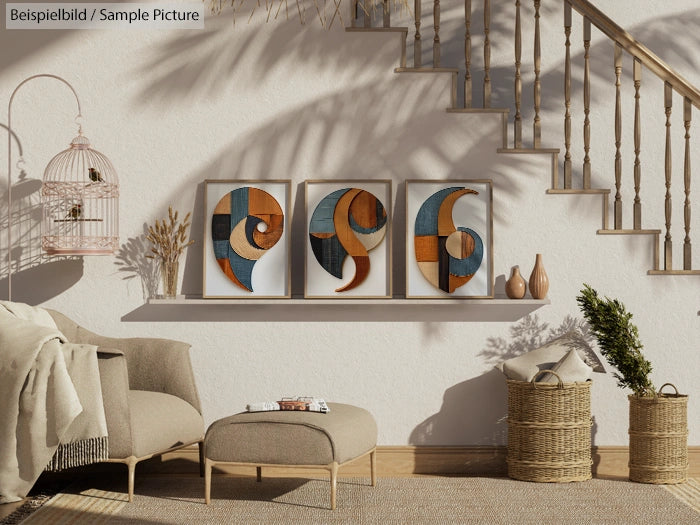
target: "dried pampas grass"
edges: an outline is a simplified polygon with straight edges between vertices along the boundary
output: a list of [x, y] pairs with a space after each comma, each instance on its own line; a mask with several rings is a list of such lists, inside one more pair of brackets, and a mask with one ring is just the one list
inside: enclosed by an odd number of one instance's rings
[[156, 220], [155, 225], [148, 227], [148, 233], [145, 238], [153, 244], [151, 250], [151, 254], [147, 254], [146, 257], [154, 259], [159, 259], [164, 263], [173, 263], [177, 262], [184, 249], [194, 243], [194, 240], [186, 241], [187, 231], [190, 226], [190, 222], [191, 213], [187, 213], [182, 223], [178, 225], [178, 212], [169, 207], [168, 214], [168, 219]]

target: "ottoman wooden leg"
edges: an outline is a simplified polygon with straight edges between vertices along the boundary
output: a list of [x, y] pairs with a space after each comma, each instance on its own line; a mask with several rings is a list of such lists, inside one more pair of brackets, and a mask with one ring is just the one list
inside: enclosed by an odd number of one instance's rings
[[331, 497], [330, 502], [331, 510], [336, 510], [336, 500], [337, 482], [338, 464], [337, 462], [333, 462], [330, 467], [330, 477], [331, 493]]
[[262, 469], [259, 465], [257, 468], [256, 466], [256, 474], [257, 482], [261, 482], [262, 480]]
[[204, 477], [204, 443], [205, 442], [202, 441], [198, 442], [199, 456], [199, 463], [200, 477]]
[[370, 456], [371, 478], [371, 484], [372, 486], [376, 486], [376, 448], [370, 452]]
[[212, 461], [205, 457], [204, 462], [204, 467], [205, 489], [205, 504], [209, 505], [210, 503], [211, 482], [212, 470]]

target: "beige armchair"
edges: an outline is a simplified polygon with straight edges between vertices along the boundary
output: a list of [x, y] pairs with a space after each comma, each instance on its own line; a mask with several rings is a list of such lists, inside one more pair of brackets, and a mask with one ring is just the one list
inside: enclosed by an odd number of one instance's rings
[[113, 338], [100, 336], [85, 329], [61, 313], [49, 310], [58, 327], [71, 343], [98, 345], [98, 360], [109, 441], [109, 462], [125, 463], [128, 468], [128, 498], [132, 502], [136, 464], [142, 460], [197, 443], [199, 447], [201, 473], [203, 473], [202, 446], [204, 427], [200, 404], [189, 357], [189, 344], [171, 340], [150, 338]]

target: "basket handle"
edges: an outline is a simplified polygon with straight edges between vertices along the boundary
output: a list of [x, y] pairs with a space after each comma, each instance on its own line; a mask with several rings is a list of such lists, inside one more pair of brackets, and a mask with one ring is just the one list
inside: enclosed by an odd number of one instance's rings
[[679, 394], [678, 390], [674, 384], [670, 383], [666, 383], [660, 387], [657, 393], [657, 395], [662, 393], [663, 388], [667, 386], [670, 386], [674, 388], [675, 392], [675, 396], [679, 396]]
[[561, 378], [555, 371], [546, 369], [545, 369], [538, 371], [533, 377], [531, 381], [531, 384], [532, 382], [534, 388], [537, 389], [537, 385], [536, 378], [540, 376], [541, 374], [545, 373], [549, 373], [554, 375], [558, 380], [558, 382], [557, 387], [561, 389], [562, 387], [563, 389], [563, 383]]

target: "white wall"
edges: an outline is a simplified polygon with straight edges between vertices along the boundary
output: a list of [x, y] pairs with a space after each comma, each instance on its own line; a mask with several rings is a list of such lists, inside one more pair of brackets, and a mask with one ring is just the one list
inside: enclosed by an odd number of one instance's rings
[[[397, 35], [346, 34], [337, 24], [326, 33], [313, 22], [301, 27], [296, 20], [245, 24], [245, 14], [233, 28], [229, 15], [207, 19], [205, 31], [0, 31], [0, 107], [6, 107], [12, 89], [27, 76], [41, 72], [58, 74], [73, 83], [83, 103], [88, 138], [113, 161], [121, 179], [121, 251], [118, 257], [94, 257], [60, 263], [37, 260], [38, 227], [30, 219], [22, 226], [24, 238], [14, 245], [18, 272], [13, 281], [13, 298], [57, 308], [92, 330], [115, 336], [153, 335], [189, 341], [206, 422], [243, 409], [247, 402], [276, 399], [284, 395], [314, 395], [367, 407], [378, 419], [381, 444], [478, 445], [505, 443], [505, 382], [492, 367], [504, 355], [546, 339], [581, 316], [574, 299], [584, 282], [624, 302], [635, 317], [656, 384], [672, 382], [689, 395], [690, 444], [700, 445], [700, 419], [697, 411], [700, 326], [700, 278], [647, 276], [652, 264], [651, 239], [595, 236], [602, 219], [599, 197], [545, 195], [551, 176], [548, 157], [496, 155], [501, 140], [498, 117], [445, 114], [449, 99], [448, 80], [392, 73], [400, 55]], [[463, 322], [441, 322], [428, 310], [405, 313], [389, 306], [375, 319], [341, 307], [332, 310], [333, 321], [316, 322], [312, 312], [289, 314], [259, 305], [242, 308], [199, 306], [172, 309], [144, 304], [150, 287], [142, 233], [145, 224], [165, 215], [168, 206], [194, 213], [193, 245], [186, 254], [182, 278], [184, 293], [201, 294], [202, 182], [206, 179], [247, 178], [292, 179], [293, 233], [303, 240], [304, 179], [391, 178], [394, 183], [394, 292], [403, 293], [404, 179], [449, 177], [494, 179], [495, 275], [506, 277], [517, 263], [527, 277], [540, 252], [550, 279], [550, 303], [527, 318], [485, 323], [478, 310], [466, 312]], [[646, 0], [618, 2], [603, 9], [699, 85], [700, 12], [694, 0], [679, 0], [668, 6]], [[28, 179], [39, 179], [50, 157], [67, 146], [74, 133], [75, 104], [66, 88], [47, 79], [24, 86], [13, 103], [12, 123], [25, 151]], [[643, 146], [645, 227], [663, 229], [663, 121], [662, 84], [646, 73], [643, 100], [645, 137]], [[593, 46], [594, 98], [592, 151], [595, 187], [611, 187], [613, 179], [612, 103], [614, 98], [611, 48], [596, 35]], [[562, 147], [563, 31], [559, 3], [547, 0], [543, 9], [544, 146]], [[596, 376], [592, 394], [597, 445], [627, 444], [627, 400], [610, 375]], [[494, 2], [493, 58], [494, 104], [512, 107], [512, 2]], [[460, 60], [463, 34], [460, 6], [443, 3], [444, 60]], [[680, 99], [674, 100], [674, 169], [683, 166]], [[629, 127], [625, 137], [625, 198], [630, 200], [633, 151]], [[294, 294], [303, 292], [303, 250], [296, 249], [292, 261]], [[574, 118], [575, 169], [581, 162], [581, 117]], [[630, 123], [633, 107], [627, 59], [624, 112]], [[682, 225], [682, 192], [674, 195], [674, 226]], [[6, 220], [2, 218], [1, 265], [6, 276]], [[523, 50], [525, 78], [531, 79], [531, 45]], [[479, 38], [475, 36], [475, 81], [481, 78]], [[432, 19], [423, 18], [424, 42], [430, 44]], [[7, 153], [0, 147], [0, 174], [6, 175]], [[582, 108], [580, 76], [575, 85], [577, 110]], [[532, 110], [526, 109], [524, 130], [528, 141]], [[571, 48], [580, 74], [582, 47]], [[695, 241], [694, 267], [700, 268], [700, 241]], [[525, 108], [532, 106], [531, 85], [526, 83]], [[691, 234], [700, 232], [696, 203]], [[676, 172], [673, 191], [682, 188], [680, 171]], [[681, 247], [683, 233], [675, 230], [675, 247]], [[22, 204], [36, 206], [36, 193]], [[695, 140], [694, 164], [700, 167]]]

